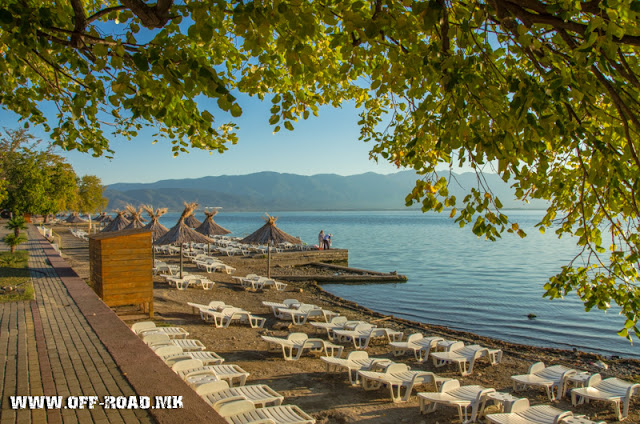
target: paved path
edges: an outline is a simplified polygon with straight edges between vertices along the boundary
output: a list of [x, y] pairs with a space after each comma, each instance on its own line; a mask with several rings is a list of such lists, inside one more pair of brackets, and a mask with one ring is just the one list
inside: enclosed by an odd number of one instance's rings
[[[152, 423], [221, 422], [219, 416], [208, 406], [146, 347], [110, 309], [106, 307], [88, 287], [64, 262], [43, 239], [34, 227], [30, 226], [28, 232], [30, 241], [19, 247], [30, 251], [29, 264], [36, 300], [29, 302], [0, 303], [0, 424], [17, 423]], [[92, 409], [65, 409], [64, 405], [59, 409], [12, 409], [8, 398], [15, 395], [48, 396], [62, 396], [65, 403], [68, 396], [97, 396], [102, 400], [104, 396], [165, 395], [184, 395], [185, 408], [178, 410], [107, 409], [98, 405]], [[0, 229], [0, 239], [8, 232], [3, 225]], [[1, 242], [0, 250], [7, 250]]]

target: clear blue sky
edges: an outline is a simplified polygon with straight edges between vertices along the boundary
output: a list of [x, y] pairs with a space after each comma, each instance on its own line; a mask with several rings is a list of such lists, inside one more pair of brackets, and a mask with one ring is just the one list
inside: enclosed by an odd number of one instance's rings
[[[90, 155], [77, 152], [58, 152], [67, 158], [78, 175], [97, 175], [105, 185], [120, 182], [151, 182], [164, 179], [195, 178], [213, 175], [238, 175], [266, 171], [312, 175], [322, 173], [349, 175], [371, 172], [386, 174], [400, 171], [395, 166], [388, 163], [381, 157], [379, 163], [369, 159], [369, 152], [374, 145], [357, 140], [359, 136], [357, 109], [349, 104], [340, 109], [329, 107], [321, 108], [318, 118], [311, 115], [307, 121], [299, 121], [293, 132], [283, 129], [273, 135], [273, 127], [268, 124], [270, 101], [261, 102], [257, 99], [238, 96], [244, 114], [234, 121], [240, 126], [238, 144], [232, 145], [223, 154], [206, 152], [195, 149], [176, 158], [172, 156], [171, 145], [168, 141], [152, 144], [152, 131], [142, 132], [135, 140], [112, 139], [112, 147], [115, 151], [114, 159], [94, 158]], [[16, 115], [0, 110], [0, 126], [12, 129], [18, 128]], [[209, 108], [216, 116], [216, 122], [220, 124], [231, 120], [214, 108]], [[32, 128], [32, 134], [46, 141], [48, 137], [44, 130]], [[51, 114], [49, 118], [54, 126], [55, 115]]]

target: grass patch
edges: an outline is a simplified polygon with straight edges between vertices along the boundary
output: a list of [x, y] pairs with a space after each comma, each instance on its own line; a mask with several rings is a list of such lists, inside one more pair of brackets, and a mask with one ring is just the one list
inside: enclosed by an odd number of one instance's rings
[[34, 298], [34, 292], [28, 267], [28, 252], [24, 250], [17, 250], [13, 255], [9, 252], [0, 252], [0, 303], [5, 302], [9, 302], [31, 300]]

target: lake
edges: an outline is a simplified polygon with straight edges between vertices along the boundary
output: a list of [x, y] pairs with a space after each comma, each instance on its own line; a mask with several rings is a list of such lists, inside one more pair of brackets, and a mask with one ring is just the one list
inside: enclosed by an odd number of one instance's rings
[[[596, 310], [586, 313], [582, 303], [574, 293], [564, 299], [551, 301], [542, 297], [544, 284], [576, 255], [575, 241], [568, 237], [559, 239], [551, 229], [542, 235], [534, 226], [543, 215], [543, 211], [506, 211], [510, 218], [514, 218], [528, 235], [524, 240], [514, 234], [504, 234], [502, 239], [492, 242], [476, 238], [469, 227], [461, 228], [446, 214], [422, 214], [418, 210], [373, 212], [276, 212], [278, 227], [310, 244], [317, 244], [317, 235], [321, 230], [333, 234], [333, 247], [349, 249], [349, 266], [380, 271], [396, 271], [409, 277], [409, 282], [395, 284], [323, 285], [327, 291], [380, 312], [430, 324], [435, 324], [518, 343], [547, 347], [554, 347], [640, 358], [640, 348], [617, 335], [625, 321], [614, 308], [607, 312]], [[228, 213], [223, 211], [214, 218], [217, 223], [232, 231], [234, 236], [248, 235], [264, 224], [260, 213]], [[173, 226], [179, 214], [171, 213], [159, 219], [167, 227]], [[205, 219], [201, 211], [195, 214], [199, 220]], [[536, 319], [529, 319], [528, 314], [536, 314]]]

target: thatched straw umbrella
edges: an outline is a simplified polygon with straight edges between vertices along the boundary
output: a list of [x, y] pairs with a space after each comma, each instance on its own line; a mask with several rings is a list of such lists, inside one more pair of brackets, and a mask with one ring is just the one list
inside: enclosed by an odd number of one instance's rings
[[267, 223], [253, 233], [241, 240], [241, 243], [254, 244], [267, 244], [268, 248], [267, 277], [270, 278], [270, 249], [272, 244], [288, 242], [294, 244], [302, 244], [301, 240], [288, 234], [276, 227], [277, 217], [272, 217], [265, 213], [266, 217], [262, 217]]
[[118, 231], [122, 230], [127, 227], [130, 223], [128, 219], [124, 216], [126, 212], [125, 210], [113, 210], [117, 215], [101, 232], [107, 232]]
[[159, 218], [166, 213], [167, 213], [168, 209], [166, 208], [159, 208], [154, 211], [152, 206], [148, 205], [143, 205], [142, 208], [149, 216], [152, 221], [144, 227], [152, 232], [152, 238], [154, 241], [166, 234], [169, 231], [167, 227], [159, 223]]
[[87, 221], [83, 219], [82, 219], [77, 212], [74, 212], [65, 219], [65, 222], [70, 223], [83, 223]]
[[183, 278], [183, 243], [211, 243], [213, 240], [203, 235], [188, 227], [185, 222], [186, 218], [192, 214], [197, 204], [185, 202], [185, 208], [176, 225], [169, 230], [166, 234], [156, 240], [154, 244], [158, 245], [179, 244], [180, 248], [180, 278]]
[[93, 220], [96, 222], [102, 222], [106, 219], [112, 220], [106, 212], [102, 212]]
[[130, 222], [125, 229], [137, 229], [144, 228], [145, 225], [141, 216], [144, 210], [142, 207], [138, 209], [131, 205], [127, 205], [125, 208], [130, 217]]
[[189, 227], [194, 229], [198, 227], [202, 224], [194, 215], [190, 215], [185, 221], [185, 224]]
[[[198, 227], [194, 230], [207, 236], [222, 235], [226, 235], [232, 232], [219, 225], [213, 220], [213, 216], [214, 216], [219, 212], [218, 209], [220, 208], [215, 208], [211, 211], [204, 211], [206, 218], [204, 222]], [[208, 245], [208, 252], [210, 255], [210, 245]]]
[[198, 203], [194, 202], [190, 203], [185, 203], [185, 207], [188, 207], [186, 206], [191, 207], [193, 212], [185, 219], [185, 224], [189, 227], [194, 229], [198, 227], [202, 224], [198, 219], [196, 219], [193, 213], [197, 208], [198, 207]]

